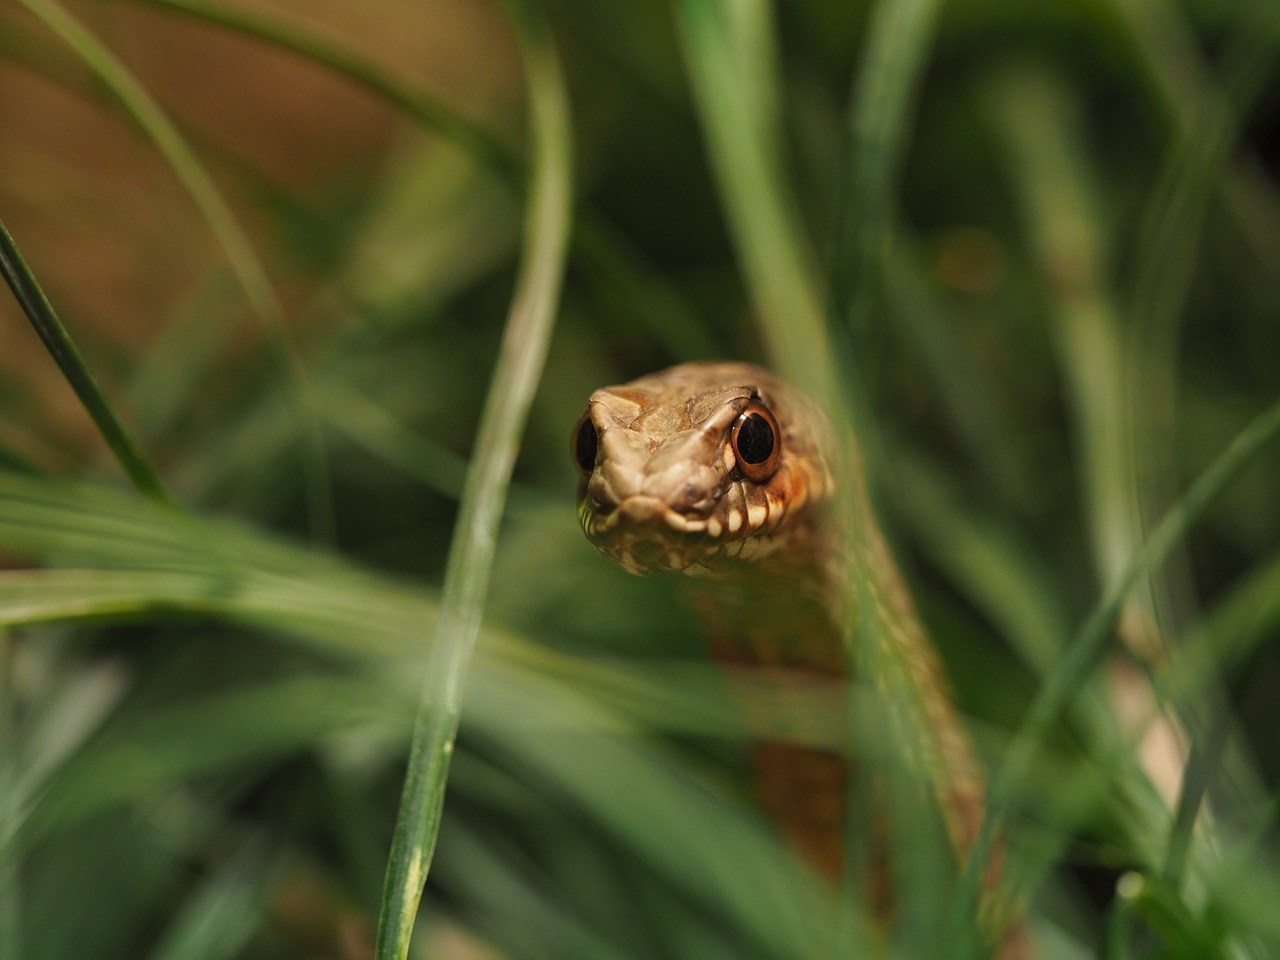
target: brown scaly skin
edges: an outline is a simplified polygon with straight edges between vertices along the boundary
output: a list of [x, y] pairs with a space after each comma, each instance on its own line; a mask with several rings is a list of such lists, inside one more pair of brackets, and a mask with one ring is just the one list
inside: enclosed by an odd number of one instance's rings
[[[573, 452], [580, 469], [579, 516], [585, 534], [600, 551], [634, 574], [667, 571], [689, 574], [695, 604], [708, 631], [713, 655], [731, 669], [778, 668], [822, 678], [842, 678], [848, 659], [843, 649], [848, 560], [827, 507], [835, 493], [834, 468], [827, 455], [834, 443], [825, 417], [805, 396], [762, 368], [740, 363], [699, 363], [677, 366], [623, 385], [595, 390], [573, 436]], [[936, 661], [862, 491], [853, 489], [856, 556], [866, 576], [864, 599], [877, 607], [883, 636], [901, 655], [885, 658], [899, 673], [888, 686], [914, 697], [929, 734], [921, 748], [959, 858], [972, 845], [982, 814], [982, 783]], [[842, 755], [789, 743], [761, 742], [753, 751], [761, 802], [796, 851], [834, 881], [841, 877], [844, 843], [842, 819], [848, 771]], [[871, 894], [881, 917], [892, 914], [887, 850], [878, 850]], [[754, 414], [772, 418], [776, 443], [770, 451], [734, 429]], [[1025, 956], [1017, 933], [1000, 950], [1002, 960]]]

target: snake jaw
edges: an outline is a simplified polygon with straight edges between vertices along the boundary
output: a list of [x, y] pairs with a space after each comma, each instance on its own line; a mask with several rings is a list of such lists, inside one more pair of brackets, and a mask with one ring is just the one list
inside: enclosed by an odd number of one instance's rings
[[606, 510], [586, 499], [579, 510], [584, 531], [595, 547], [630, 573], [641, 575], [656, 571], [697, 573], [721, 548], [708, 533], [708, 519], [683, 514], [662, 499], [644, 494], [636, 494]]
[[[631, 573], [642, 574], [654, 571], [687, 572], [718, 550], [718, 531], [724, 526], [708, 515], [716, 505], [718, 483], [713, 476], [673, 483], [673, 478], [662, 474], [632, 473], [623, 478], [611, 474], [627, 472], [600, 470], [587, 486], [580, 504], [580, 520], [588, 539], [603, 553]], [[609, 434], [602, 434], [602, 443]]]

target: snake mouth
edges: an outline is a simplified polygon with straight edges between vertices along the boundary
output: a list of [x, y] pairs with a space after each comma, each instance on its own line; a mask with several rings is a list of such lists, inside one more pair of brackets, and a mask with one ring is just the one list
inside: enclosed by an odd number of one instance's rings
[[[661, 498], [639, 494], [628, 497], [614, 505], [595, 503], [591, 512], [594, 531], [603, 535], [622, 527], [637, 529], [652, 528], [660, 533], [671, 531], [682, 534], [707, 532], [708, 522], [706, 517], [682, 512], [674, 508]], [[589, 528], [588, 535], [593, 533]]]
[[722, 549], [723, 544], [709, 531], [709, 518], [681, 513], [660, 498], [635, 494], [614, 505], [583, 501], [580, 510], [581, 525], [589, 540], [604, 554], [632, 573], [674, 572], [699, 573], [703, 563]]

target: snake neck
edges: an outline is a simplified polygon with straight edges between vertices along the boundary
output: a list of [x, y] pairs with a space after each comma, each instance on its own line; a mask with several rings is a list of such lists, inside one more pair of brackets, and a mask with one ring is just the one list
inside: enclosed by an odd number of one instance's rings
[[[832, 562], [835, 545], [826, 526], [814, 518], [794, 517], [792, 523], [807, 525], [796, 536], [809, 547], [804, 551], [780, 551], [763, 560], [723, 562], [714, 573], [687, 579], [685, 592], [703, 628], [711, 654], [733, 679], [785, 682], [791, 690], [809, 695], [844, 677], [848, 661], [843, 648], [837, 585]], [[739, 708], [747, 725], [758, 734], [750, 750], [758, 802], [794, 851], [813, 868], [833, 881], [841, 879], [844, 867], [844, 828], [849, 766], [845, 754], [788, 739], [781, 727], [786, 724], [768, 698], [755, 699], [760, 686], [747, 682], [738, 686]], [[826, 730], [825, 742], [841, 742], [841, 730]]]
[[726, 562], [714, 573], [691, 579], [686, 590], [709, 639], [712, 653], [719, 662], [729, 666], [775, 668], [825, 677], [844, 676], [847, 661], [842, 641], [842, 604], [835, 539], [817, 514], [793, 519], [797, 541], [807, 544], [804, 551], [780, 551], [763, 560]]

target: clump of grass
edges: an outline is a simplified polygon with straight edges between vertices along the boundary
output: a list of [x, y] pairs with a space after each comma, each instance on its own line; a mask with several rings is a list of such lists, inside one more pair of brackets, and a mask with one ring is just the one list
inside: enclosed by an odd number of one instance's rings
[[[177, 296], [162, 337], [143, 350], [29, 294], [23, 305], [67, 358], [101, 439], [125, 469], [74, 460], [79, 444], [7, 394], [0, 465], [0, 955], [59, 958], [368, 956], [383, 914], [382, 956], [449, 955], [459, 941], [506, 957], [857, 956], [872, 937], [896, 955], [977, 956], [1002, 921], [975, 907], [996, 836], [1005, 846], [1001, 901], [1021, 910], [1044, 957], [1269, 956], [1276, 951], [1275, 772], [1276, 478], [1273, 267], [1280, 250], [1273, 119], [1280, 18], [1262, 8], [1066, 10], [922, 3], [838, 4], [508, 5], [482, 28], [525, 51], [528, 107], [473, 118], [399, 71], [391, 56], [294, 18], [191, 0], [71, 8], [30, 0], [14, 35], [71, 51], [39, 62], [10, 43], [12, 65], [95, 105], [154, 144], [216, 240], [199, 283]], [[766, 360], [808, 385], [861, 439], [870, 490], [990, 774], [994, 794], [981, 844], [962, 876], [933, 875], [907, 889], [898, 928], [871, 933], [863, 910], [805, 873], [753, 808], [740, 756], [749, 737], [668, 585], [625, 578], [599, 560], [576, 532], [566, 435], [588, 390], [670, 362], [716, 354]], [[281, 184], [217, 146], [158, 81], [140, 81], [124, 37], [137, 21], [162, 31], [173, 13], [191, 30], [339, 77], [411, 127], [351, 184]], [[800, 739], [843, 742], [842, 712], [781, 693], [776, 719]], [[27, 267], [8, 243], [5, 272], [24, 289], [68, 290], [77, 266], [43, 246]], [[63, 217], [58, 190], [30, 179], [3, 185], [22, 217], [3, 216], [24, 249], [22, 224]], [[922, 821], [903, 856], [941, 864], [945, 840]], [[558, 307], [558, 329], [503, 335], [507, 313], [546, 323]], [[911, 725], [870, 738], [891, 755], [910, 750]], [[246, 300], [270, 333], [232, 337]], [[319, 114], [314, 149], [340, 151]], [[563, 246], [569, 283], [556, 294]]]

